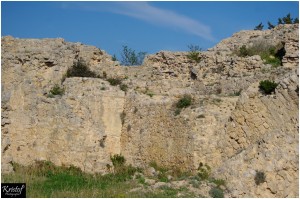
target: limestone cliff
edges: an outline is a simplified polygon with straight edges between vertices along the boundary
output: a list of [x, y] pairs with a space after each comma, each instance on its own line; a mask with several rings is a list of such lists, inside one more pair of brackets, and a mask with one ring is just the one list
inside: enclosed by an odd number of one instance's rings
[[[240, 31], [207, 51], [200, 53], [200, 63], [187, 58], [188, 52], [169, 52], [163, 51], [147, 56], [142, 66], [132, 67], [125, 67], [114, 61], [105, 51], [78, 43], [70, 43], [60, 39], [18, 39], [10, 37], [2, 37], [1, 117], [2, 133], [2, 172], [12, 172], [11, 161], [26, 165], [38, 160], [48, 160], [58, 165], [74, 165], [87, 172], [106, 172], [112, 154], [123, 154], [128, 163], [141, 167], [147, 167], [152, 160], [162, 166], [179, 168], [195, 172], [200, 162], [210, 165], [216, 178], [225, 178], [228, 186], [228, 197], [298, 197], [298, 172], [299, 144], [298, 133], [299, 109], [298, 90], [299, 86], [298, 75], [299, 53], [298, 25], [280, 25], [271, 30], [263, 31]], [[283, 54], [281, 58], [282, 66], [274, 67], [267, 63], [258, 55], [242, 57], [235, 54], [243, 45], [250, 47], [260, 42], [279, 45]], [[88, 77], [65, 77], [67, 71], [77, 60], [83, 60], [98, 77]], [[272, 95], [265, 95], [258, 87], [259, 81], [266, 79], [273, 80], [280, 84]], [[194, 99], [191, 106], [176, 112], [176, 103], [185, 94], [189, 94]], [[121, 78], [128, 88], [125, 92], [118, 87], [110, 85], [107, 78]], [[253, 182], [257, 171], [263, 171], [266, 175], [266, 182], [258, 186]], [[48, 96], [53, 85], [60, 85], [65, 91], [63, 95]]]

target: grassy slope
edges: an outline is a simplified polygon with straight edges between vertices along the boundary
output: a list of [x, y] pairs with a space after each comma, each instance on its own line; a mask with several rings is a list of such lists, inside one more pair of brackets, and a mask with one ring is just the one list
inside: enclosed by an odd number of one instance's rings
[[[48, 162], [41, 162], [29, 167], [21, 166], [17, 164], [14, 164], [14, 168], [15, 172], [12, 174], [2, 174], [2, 182], [25, 182], [27, 186], [27, 197], [31, 197], [33, 198], [38, 197], [42, 198], [47, 197], [75, 197], [86, 198], [95, 197], [99, 198], [118, 197], [127, 197], [131, 198], [136, 197], [152, 197], [161, 197], [159, 198], [167, 197], [172, 198], [180, 196], [181, 197], [196, 197], [185, 188], [176, 189], [164, 186], [154, 190], [152, 189], [147, 189], [148, 185], [140, 178], [132, 179], [132, 171], [124, 170], [114, 174], [99, 175], [94, 175], [81, 172], [80, 170], [74, 167], [57, 167]], [[136, 191], [129, 191], [138, 187], [142, 188]]]

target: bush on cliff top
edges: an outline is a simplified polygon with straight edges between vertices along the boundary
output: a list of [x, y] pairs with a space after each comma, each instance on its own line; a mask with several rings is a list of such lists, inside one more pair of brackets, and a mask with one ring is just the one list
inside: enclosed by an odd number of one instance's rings
[[127, 46], [123, 46], [123, 50], [121, 54], [122, 59], [121, 60], [121, 64], [127, 66], [131, 66], [142, 65], [144, 59], [146, 54], [146, 52], [140, 52], [136, 53], [135, 50], [133, 50]]
[[200, 54], [201, 48], [197, 45], [188, 45], [189, 51], [187, 57], [189, 59], [196, 62], [197, 63], [199, 63], [201, 59], [199, 56]]
[[243, 57], [258, 55], [259, 55], [264, 62], [266, 64], [270, 64], [275, 67], [281, 65], [281, 61], [284, 55], [285, 55], [285, 51], [282, 44], [272, 45], [262, 42], [258, 43], [257, 43], [250, 47], [246, 47], [246, 45], [243, 45], [236, 53], [238, 56]]

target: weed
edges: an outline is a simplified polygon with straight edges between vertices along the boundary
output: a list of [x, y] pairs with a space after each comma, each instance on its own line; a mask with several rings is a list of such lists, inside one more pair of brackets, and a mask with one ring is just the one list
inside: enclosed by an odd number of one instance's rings
[[119, 167], [124, 166], [124, 165], [126, 161], [124, 157], [125, 156], [123, 156], [120, 154], [116, 154], [110, 157], [110, 158], [114, 167]]
[[101, 87], [100, 90], [106, 90], [106, 88], [105, 87]]
[[91, 71], [86, 63], [81, 59], [76, 62], [74, 62], [73, 66], [67, 70], [66, 77], [94, 77], [92, 78], [98, 77], [95, 72]]
[[112, 57], [112, 61], [118, 61], [116, 56], [115, 53]]
[[63, 95], [65, 91], [65, 89], [60, 87], [58, 84], [55, 84], [53, 88], [52, 86], [52, 90], [51, 88], [49, 95], [48, 93], [48, 97], [51, 97], [57, 95]]
[[242, 91], [242, 89], [238, 90], [240, 91], [233, 91], [235, 92], [228, 95], [230, 96], [240, 96]]
[[270, 64], [274, 67], [276, 67], [282, 64], [281, 62], [284, 55], [285, 55], [285, 51], [282, 44], [280, 43], [274, 46], [266, 43], [267, 42], [257, 42], [252, 46], [247, 48], [245, 45], [242, 46], [236, 54], [241, 57], [244, 57], [256, 55], [260, 55], [261, 59], [265, 61], [263, 62], [266, 64]]
[[224, 198], [224, 194], [222, 189], [214, 187], [215, 188], [212, 188], [209, 192], [209, 193], [212, 198]]
[[266, 181], [266, 177], [264, 172], [260, 171], [256, 171], [256, 174], [254, 179], [256, 184], [257, 185], [258, 185]]
[[272, 82], [268, 80], [263, 80], [265, 81], [260, 81], [259, 87], [263, 92], [264, 90], [264, 93], [268, 95], [269, 94], [270, 94], [275, 91], [275, 90], [278, 85], [278, 83]]
[[64, 166], [59, 167], [47, 161], [38, 161], [30, 166], [22, 166], [16, 163], [13, 163], [14, 171], [16, 172], [9, 174], [2, 174], [2, 182], [12, 183], [13, 182], [25, 182], [27, 185], [27, 197], [32, 198], [52, 198], [50, 197], [61, 198], [65, 197], [72, 198], [99, 198], [126, 197], [130, 198], [132, 195], [127, 191], [138, 186], [138, 184], [130, 180], [130, 175], [139, 169], [129, 166], [124, 166], [126, 169], [121, 170], [122, 172], [106, 174], [105, 175], [99, 174], [93, 174], [83, 173], [80, 169], [73, 166], [68, 167]]
[[198, 168], [198, 175], [201, 179], [202, 180], [207, 180], [209, 177], [211, 173], [211, 169], [210, 166], [206, 165], [208, 164], [203, 164], [201, 161]]
[[140, 52], [136, 53], [135, 50], [133, 50], [127, 46], [123, 46], [123, 50], [121, 55], [122, 59], [121, 61], [122, 65], [129, 66], [140, 65], [142, 64], [146, 54], [146, 52]]
[[119, 86], [122, 91], [126, 92], [128, 90], [128, 86], [125, 84], [121, 83]]
[[110, 78], [106, 80], [110, 83], [110, 85], [114, 86], [119, 85], [122, 83], [122, 79], [118, 78]]
[[220, 186], [225, 186], [226, 183], [224, 179], [217, 179], [214, 178], [210, 179], [210, 181], [211, 182], [217, 185], [218, 188], [220, 188]]
[[150, 90], [150, 92], [147, 92], [146, 95], [150, 96], [152, 98], [154, 96], [154, 92], [153, 94]]
[[176, 107], [180, 109], [185, 108], [191, 105], [192, 103], [192, 97], [189, 95], [184, 95], [183, 98], [182, 98], [177, 102]]
[[200, 182], [196, 180], [192, 180], [191, 182], [190, 180], [190, 185], [191, 183], [194, 188], [199, 188], [200, 184]]
[[197, 63], [199, 63], [201, 60], [201, 58], [199, 57], [201, 49], [198, 45], [188, 45], [189, 51], [187, 57], [189, 59], [196, 62]]

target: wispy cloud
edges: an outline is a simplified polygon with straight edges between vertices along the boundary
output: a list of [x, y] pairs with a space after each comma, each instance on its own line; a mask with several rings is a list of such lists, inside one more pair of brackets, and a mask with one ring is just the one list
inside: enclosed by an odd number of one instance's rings
[[124, 15], [142, 20], [152, 24], [157, 25], [173, 28], [179, 29], [180, 30], [191, 34], [196, 35], [207, 40], [214, 41], [214, 38], [211, 33], [210, 27], [200, 22], [186, 16], [177, 13], [170, 10], [163, 9], [155, 7], [146, 2], [115, 2], [110, 4], [110, 6], [101, 4], [101, 6], [97, 6], [97, 4], [89, 4], [83, 3], [79, 5], [82, 9], [94, 11], [98, 11], [102, 12], [106, 11], [118, 14]]

